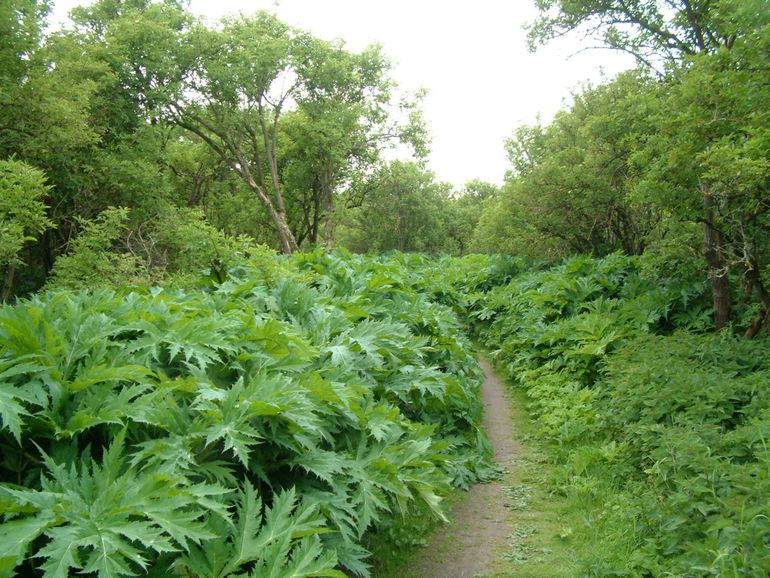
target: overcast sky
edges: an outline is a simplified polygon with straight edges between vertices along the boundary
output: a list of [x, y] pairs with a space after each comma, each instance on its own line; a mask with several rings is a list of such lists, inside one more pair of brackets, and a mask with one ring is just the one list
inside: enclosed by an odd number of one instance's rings
[[[425, 88], [429, 92], [422, 106], [432, 138], [430, 166], [440, 180], [450, 182], [458, 188], [471, 179], [478, 178], [500, 184], [508, 165], [503, 144], [517, 126], [534, 122], [539, 114], [545, 122], [569, 100], [571, 94], [585, 81], [599, 82], [603, 74], [610, 77], [633, 64], [628, 56], [604, 50], [586, 50], [579, 37], [551, 44], [532, 54], [528, 53], [523, 25], [535, 18], [536, 11], [530, 0], [192, 0], [189, 9], [213, 22], [223, 15], [267, 9], [288, 23], [326, 39], [342, 38], [353, 52], [376, 42], [394, 63], [393, 77], [404, 92]], [[89, 1], [54, 0], [54, 21], [63, 21], [71, 8]]]

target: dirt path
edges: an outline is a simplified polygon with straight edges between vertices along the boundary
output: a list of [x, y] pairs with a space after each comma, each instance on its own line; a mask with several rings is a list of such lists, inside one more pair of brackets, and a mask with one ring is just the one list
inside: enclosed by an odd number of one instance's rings
[[[407, 575], [422, 578], [473, 578], [493, 573], [508, 546], [511, 532], [511, 510], [505, 507], [507, 499], [505, 481], [474, 485], [453, 507], [452, 522], [437, 532], [432, 538], [429, 544], [415, 559]], [[486, 360], [481, 358], [480, 363], [485, 375], [482, 391], [485, 411], [483, 424], [492, 442], [496, 459], [503, 468], [510, 469], [521, 451], [514, 434], [510, 406], [503, 386]]]

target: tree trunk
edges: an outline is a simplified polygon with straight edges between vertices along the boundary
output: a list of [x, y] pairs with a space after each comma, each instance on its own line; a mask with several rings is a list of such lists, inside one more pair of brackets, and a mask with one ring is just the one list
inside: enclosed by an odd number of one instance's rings
[[714, 219], [715, 215], [712, 196], [708, 190], [704, 188], [704, 201], [705, 217], [703, 222], [704, 228], [704, 254], [708, 267], [708, 276], [712, 289], [712, 295], [714, 310], [716, 331], [720, 331], [730, 322], [731, 312], [730, 287], [728, 277], [728, 266], [724, 259], [725, 254], [724, 239], [722, 233], [716, 228]]
[[7, 302], [9, 299], [12, 292], [13, 284], [14, 279], [16, 270], [16, 265], [12, 264], [9, 264], [6, 269], [3, 284], [2, 289], [0, 293], [0, 302]]
[[[266, 207], [279, 235], [282, 252], [289, 254], [298, 250], [297, 241], [287, 223], [285, 206], [281, 191], [276, 154], [276, 131], [279, 110], [275, 113], [271, 132], [263, 116], [264, 112], [260, 105], [260, 122], [275, 202], [271, 201], [269, 195], [265, 189], [269, 186], [265, 182], [256, 141], [256, 133], [252, 133], [254, 140], [255, 163], [250, 161], [242, 151], [240, 142], [232, 138], [223, 130], [194, 115], [187, 117], [184, 111], [174, 110], [174, 122], [179, 126], [197, 135], [225, 162], [238, 174], [242, 177], [251, 190], [255, 192], [261, 203]], [[259, 183], [255, 180], [250, 168], [255, 167], [259, 176]]]
[[319, 235], [320, 221], [322, 213], [320, 206], [320, 195], [314, 194], [312, 211], [313, 211], [312, 217], [311, 236], [311, 242], [313, 245], [317, 245]]
[[333, 213], [334, 195], [333, 197], [334, 183], [333, 171], [330, 160], [326, 165], [322, 175], [321, 182], [324, 206], [324, 242], [325, 250], [329, 253], [333, 248], [333, 242], [334, 220]]
[[269, 128], [260, 104], [260, 122], [262, 129], [264, 143], [275, 201], [275, 206], [269, 200], [263, 190], [263, 194], [268, 200], [268, 207], [278, 230], [281, 241], [283, 253], [290, 254], [298, 250], [297, 242], [287, 223], [285, 203], [282, 195], [277, 156], [277, 129], [280, 110], [280, 104], [274, 111], [272, 128]]
[[761, 304], [760, 310], [753, 320], [751, 325], [745, 333], [745, 337], [750, 339], [756, 336], [759, 332], [767, 323], [770, 317], [770, 296], [761, 279], [757, 259], [752, 257], [749, 260], [745, 276], [747, 283], [747, 292], [750, 299], [754, 290], [756, 290], [759, 296]]
[[332, 190], [325, 191], [324, 206], [325, 219], [324, 228], [324, 245], [327, 252], [330, 252], [333, 248], [334, 239], [333, 238], [334, 223], [333, 216], [333, 199]]
[[282, 252], [286, 254], [291, 254], [297, 251], [299, 247], [293, 234], [287, 223], [285, 213], [278, 212], [271, 208], [270, 209], [270, 213], [277, 228], [281, 243]]
[[766, 307], [764, 305], [752, 322], [751, 326], [747, 329], [744, 336], [748, 339], [754, 338], [759, 332], [770, 320], [770, 310]]
[[298, 250], [298, 245], [294, 236], [287, 222], [285, 210], [281, 210], [277, 209], [260, 185], [254, 179], [245, 160], [240, 157], [239, 164], [233, 164], [233, 168], [242, 176], [250, 188], [255, 192], [259, 199], [266, 208], [271, 219], [276, 227], [280, 240], [282, 252], [290, 254]]

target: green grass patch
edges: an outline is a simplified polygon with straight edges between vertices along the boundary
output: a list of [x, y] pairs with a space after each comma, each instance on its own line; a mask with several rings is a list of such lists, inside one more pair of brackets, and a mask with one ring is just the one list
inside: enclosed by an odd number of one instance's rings
[[520, 444], [520, 454], [513, 468], [504, 476], [506, 491], [501, 506], [509, 509], [511, 517], [511, 531], [507, 548], [492, 577], [550, 578], [575, 576], [578, 570], [578, 561], [584, 557], [585, 543], [578, 537], [583, 535], [584, 517], [576, 504], [566, 499], [553, 484], [554, 467], [548, 459], [549, 449], [542, 440], [533, 436], [537, 428], [527, 409], [528, 400], [525, 393], [517, 388], [509, 389], [512, 411], [512, 417]]

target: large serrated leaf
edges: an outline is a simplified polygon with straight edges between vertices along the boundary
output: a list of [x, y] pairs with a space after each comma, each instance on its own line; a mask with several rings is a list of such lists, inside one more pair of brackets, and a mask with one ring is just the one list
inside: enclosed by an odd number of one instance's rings
[[152, 375], [152, 371], [143, 366], [137, 365], [127, 365], [114, 367], [101, 364], [99, 365], [87, 367], [79, 371], [76, 378], [69, 384], [68, 388], [74, 393], [78, 392], [98, 383], [113, 382], [138, 382]]
[[22, 418], [31, 414], [18, 402], [23, 400], [23, 394], [19, 389], [12, 385], [0, 382], [0, 414], [1, 426], [8, 429], [12, 434], [19, 444], [21, 442]]
[[[24, 559], [30, 543], [43, 533], [55, 520], [54, 516], [48, 513], [42, 513], [36, 516], [6, 522], [0, 525], [0, 576], [10, 576], [10, 572]], [[7, 573], [1, 569], [6, 567]]]

